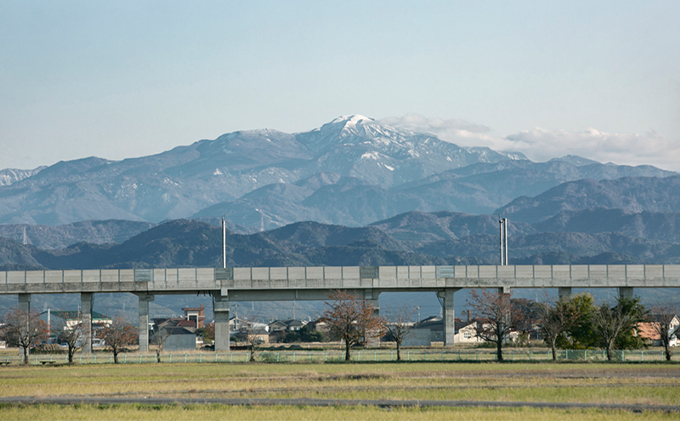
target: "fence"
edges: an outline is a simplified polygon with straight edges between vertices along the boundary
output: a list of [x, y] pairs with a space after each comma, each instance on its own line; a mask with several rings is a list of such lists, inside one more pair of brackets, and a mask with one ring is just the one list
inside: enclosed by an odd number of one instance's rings
[[[401, 354], [402, 361], [423, 362], [471, 362], [496, 360], [496, 351], [488, 349], [435, 350], [431, 349], [402, 349]], [[338, 350], [255, 350], [255, 361], [271, 363], [315, 363], [344, 361], [344, 351]], [[247, 351], [235, 351], [233, 352], [212, 352], [162, 353], [161, 358], [163, 363], [243, 363], [249, 361], [251, 354]], [[614, 350], [612, 354], [612, 360], [622, 362], [657, 362], [666, 360], [663, 350]], [[539, 349], [516, 349], [510, 348], [503, 351], [504, 360], [521, 362], [536, 361], [552, 361], [551, 350]], [[397, 353], [395, 349], [352, 350], [351, 360], [357, 362], [388, 362], [397, 360]], [[557, 361], [587, 361], [591, 362], [606, 361], [606, 352], [602, 350], [557, 350]], [[68, 363], [67, 354], [34, 354], [27, 357], [30, 365], [51, 365]], [[87, 364], [106, 364], [113, 363], [113, 353], [95, 353], [91, 354], [75, 354], [74, 363]], [[152, 353], [120, 353], [118, 359], [120, 364], [133, 364], [156, 363], [156, 356]], [[19, 364], [23, 363], [23, 355], [5, 355], [0, 357], [0, 365]]]

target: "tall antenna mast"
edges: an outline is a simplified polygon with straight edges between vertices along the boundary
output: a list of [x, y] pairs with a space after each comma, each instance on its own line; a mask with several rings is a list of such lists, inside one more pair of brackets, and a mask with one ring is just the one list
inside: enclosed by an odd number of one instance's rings
[[503, 218], [504, 224], [503, 222], [504, 232], [504, 247], [505, 259], [504, 261], [505, 265], [509, 265], [508, 258], [508, 230], [507, 232], [508, 226], [508, 222], [507, 218]]
[[503, 266], [504, 264], [504, 243], [503, 238], [504, 234], [503, 225], [504, 225], [503, 220], [504, 219], [499, 216], [499, 234], [500, 244], [499, 248], [500, 254], [500, 265]]
[[222, 242], [223, 262], [223, 268], [226, 268], [226, 226], [225, 217], [223, 214], [222, 221]]
[[501, 218], [499, 214], [500, 244], [500, 266], [508, 265], [508, 260], [507, 225], [507, 218]]

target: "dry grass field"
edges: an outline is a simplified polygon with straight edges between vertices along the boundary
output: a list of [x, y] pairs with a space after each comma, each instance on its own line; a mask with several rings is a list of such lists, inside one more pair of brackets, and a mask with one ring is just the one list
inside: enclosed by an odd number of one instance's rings
[[[655, 363], [632, 364], [578, 363], [417, 363], [340, 363], [256, 364], [193, 363], [65, 365], [59, 366], [0, 367], [0, 403], [0, 419], [41, 419], [45, 418], [58, 419], [222, 419], [226, 417], [237, 419], [388, 419], [485, 419], [501, 417], [505, 420], [560, 419], [679, 419], [679, 412], [645, 411], [641, 413], [608, 409], [484, 408], [399, 407], [349, 406], [315, 407], [302, 405], [288, 406], [255, 405], [251, 406], [171, 404], [176, 399], [329, 399], [335, 400], [444, 401], [469, 401], [660, 405], [677, 406], [680, 401], [680, 365]], [[5, 401], [15, 397], [87, 399], [115, 398], [122, 399], [157, 399], [168, 404], [64, 405], [21, 405]]]
[[639, 414], [629, 411], [536, 409], [530, 408], [505, 409], [493, 408], [406, 408], [384, 409], [376, 407], [359, 406], [353, 407], [328, 407], [324, 408], [279, 406], [247, 406], [197, 405], [180, 406], [176, 405], [158, 406], [125, 405], [103, 406], [94, 406], [90, 405], [72, 406], [39, 405], [28, 407], [15, 406], [1, 409], [0, 414], [6, 420], [132, 420], [222, 420], [226, 419], [241, 420], [292, 420], [296, 421], [309, 420], [340, 421], [359, 420], [366, 421], [379, 420], [410, 421], [463, 420], [469, 421], [486, 420], [521, 421], [602, 420], [638, 421], [651, 420], [678, 420], [677, 414], [645, 411]]

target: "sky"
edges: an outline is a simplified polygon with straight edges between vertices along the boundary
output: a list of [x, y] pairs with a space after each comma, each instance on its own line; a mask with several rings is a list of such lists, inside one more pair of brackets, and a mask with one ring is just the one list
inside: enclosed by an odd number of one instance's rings
[[680, 172], [680, 3], [676, 1], [407, 1], [272, 1], [238, 2], [134, 1], [101, 2], [97, 1], [0, 1], [0, 168], [29, 168], [90, 156], [112, 159], [149, 155], [233, 131], [268, 128], [289, 132], [309, 131], [341, 115], [361, 114], [392, 125], [430, 132], [462, 146], [484, 146], [522, 152], [537, 162], [570, 154], [600, 161], [634, 165], [649, 164]]

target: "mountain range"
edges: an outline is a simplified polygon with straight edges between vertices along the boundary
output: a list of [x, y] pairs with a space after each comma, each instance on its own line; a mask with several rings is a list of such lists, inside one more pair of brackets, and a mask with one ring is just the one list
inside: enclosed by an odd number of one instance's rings
[[[363, 227], [349, 227], [308, 221], [291, 224], [284, 227], [252, 234], [240, 234], [228, 231], [226, 238], [228, 266], [299, 266], [459, 264], [496, 264], [498, 253], [497, 219], [488, 215], [472, 215], [442, 211], [434, 213], [413, 211]], [[63, 248], [43, 249], [6, 238], [0, 238], [0, 270], [41, 268], [58, 269], [172, 267], [215, 267], [221, 264], [221, 232], [219, 228], [200, 221], [174, 220], [154, 226], [119, 243], [93, 244], [84, 240]], [[510, 224], [509, 235], [510, 262], [514, 264], [562, 264], [587, 261], [594, 263], [680, 263], [680, 225], [668, 223], [664, 231], [646, 228], [646, 224], [656, 226], [659, 214], [650, 213], [636, 214], [598, 209], [587, 212], [581, 217], [617, 220], [621, 223], [600, 230], [564, 231], [561, 224], [551, 231], [545, 231], [546, 222], [531, 224], [519, 222]], [[637, 217], [637, 232], [628, 232], [627, 218]], [[578, 226], [579, 214], [571, 214], [554, 220], [567, 220]], [[128, 226], [130, 221], [107, 221], [108, 226]], [[79, 226], [72, 223], [56, 232], [65, 232]]]
[[600, 163], [572, 156], [541, 163], [531, 162], [522, 154], [477, 147], [460, 147], [431, 135], [382, 125], [369, 118], [355, 115], [339, 118], [308, 132], [290, 134], [268, 129], [228, 133], [214, 140], [203, 140], [155, 155], [116, 161], [93, 157], [59, 163], [30, 171], [4, 170], [7, 176], [0, 188], [0, 224], [60, 225], [90, 220], [118, 219], [156, 223], [169, 219], [226, 217], [233, 225], [251, 229], [268, 229], [307, 220], [352, 226], [360, 226], [413, 210], [430, 211], [446, 210], [475, 214], [492, 212], [521, 196], [534, 196], [566, 182], [584, 179], [605, 180], [627, 177], [666, 177], [678, 174], [649, 166], [634, 167]]
[[113, 161], [93, 156], [29, 170], [0, 169], [0, 270], [216, 266], [221, 264], [219, 220], [226, 217], [229, 266], [482, 264], [495, 264], [498, 260], [498, 214], [508, 218], [510, 264], [680, 263], [680, 174], [649, 166], [631, 166], [602, 163], [572, 155], [536, 163], [517, 153], [478, 147], [461, 147], [428, 134], [382, 125], [371, 119], [356, 115], [336, 119], [311, 131], [291, 134], [269, 129], [235, 132], [149, 156]]

